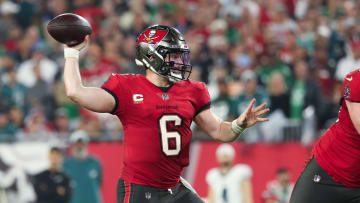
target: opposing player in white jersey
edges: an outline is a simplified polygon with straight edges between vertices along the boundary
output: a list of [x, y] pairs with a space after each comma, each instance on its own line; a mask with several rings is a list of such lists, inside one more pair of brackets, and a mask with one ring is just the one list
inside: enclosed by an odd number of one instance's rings
[[253, 203], [252, 192], [252, 187], [250, 179], [252, 175], [252, 169], [247, 165], [243, 164], [239, 164], [233, 165], [235, 155], [235, 151], [233, 147], [229, 144], [221, 144], [217, 149], [216, 154], [217, 160], [220, 165], [220, 168], [214, 168], [209, 171], [206, 176], [206, 180], [209, 186], [209, 190], [207, 202], [210, 203]]

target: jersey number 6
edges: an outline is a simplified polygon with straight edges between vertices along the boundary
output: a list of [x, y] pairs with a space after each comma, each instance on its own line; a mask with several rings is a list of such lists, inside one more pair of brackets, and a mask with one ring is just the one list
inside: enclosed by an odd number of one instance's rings
[[[160, 133], [160, 138], [162, 150], [166, 156], [178, 156], [181, 150], [181, 134], [174, 128], [180, 127], [182, 123], [182, 119], [179, 115], [175, 114], [162, 114], [158, 120], [158, 125]], [[173, 128], [175, 129], [168, 129], [168, 124], [171, 124], [169, 123], [173, 123]]]

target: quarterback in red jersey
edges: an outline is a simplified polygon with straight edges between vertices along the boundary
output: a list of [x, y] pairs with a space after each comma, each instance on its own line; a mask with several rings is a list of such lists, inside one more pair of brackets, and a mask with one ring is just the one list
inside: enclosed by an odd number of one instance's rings
[[301, 175], [298, 180], [294, 189], [290, 203], [360, 203], [360, 70], [356, 70], [348, 74], [345, 78], [342, 93], [341, 106], [338, 115], [338, 120], [328, 129], [315, 146], [313, 152], [313, 156]]
[[270, 110], [263, 104], [253, 109], [254, 99], [247, 108], [234, 122], [224, 122], [210, 111], [210, 98], [206, 87], [204, 83], [188, 80], [191, 70], [189, 55], [190, 50], [181, 33], [173, 27], [156, 25], [148, 28], [139, 35], [136, 44], [136, 64], [146, 68], [146, 76], [138, 75], [128, 75], [112, 74], [101, 88], [83, 86], [80, 78], [78, 61], [79, 51], [88, 43], [88, 36], [80, 46], [64, 49], [65, 61], [64, 80], [68, 97], [82, 106], [96, 112], [108, 112], [117, 116], [124, 126], [124, 159], [117, 190], [118, 194], [118, 202], [126, 202], [141, 203], [146, 202], [157, 203], [161, 202], [168, 203], [184, 202], [189, 203], [203, 202], [188, 183], [180, 177], [183, 168], [189, 164], [189, 150], [192, 133], [190, 127], [193, 120], [206, 133], [215, 140], [226, 142], [234, 141], [245, 129], [260, 122], [269, 120], [261, 117]]

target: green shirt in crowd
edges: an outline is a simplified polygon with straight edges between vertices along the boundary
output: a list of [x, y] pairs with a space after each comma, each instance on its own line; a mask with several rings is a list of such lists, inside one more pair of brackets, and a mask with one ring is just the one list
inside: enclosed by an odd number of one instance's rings
[[290, 94], [290, 117], [293, 121], [300, 122], [302, 117], [302, 112], [304, 104], [305, 94], [306, 90], [306, 86], [304, 81], [297, 81], [295, 82]]
[[66, 174], [70, 177], [72, 181], [71, 186], [72, 184], [72, 194], [71, 203], [101, 203], [101, 197], [100, 192], [102, 175], [102, 171], [100, 162], [93, 157], [89, 157], [84, 160], [77, 160], [73, 157], [68, 157], [70, 158], [65, 159], [63, 165], [63, 169]]
[[263, 66], [259, 69], [258, 68], [257, 74], [258, 74], [260, 79], [266, 87], [268, 84], [273, 73], [278, 72], [282, 74], [285, 80], [287, 87], [288, 87], [292, 84], [293, 80], [291, 71], [289, 67], [282, 63], [278, 63], [272, 66], [271, 67], [267, 65]]

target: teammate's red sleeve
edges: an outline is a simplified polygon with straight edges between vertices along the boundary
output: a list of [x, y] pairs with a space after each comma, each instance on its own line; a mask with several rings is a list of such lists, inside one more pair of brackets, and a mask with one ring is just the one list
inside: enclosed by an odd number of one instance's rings
[[211, 104], [211, 101], [210, 96], [207, 89], [206, 85], [204, 83], [200, 83], [198, 87], [197, 91], [195, 91], [196, 96], [197, 100], [196, 105], [196, 112], [194, 116], [195, 117], [202, 111], [210, 108]]
[[346, 76], [344, 80], [344, 84], [343, 91], [342, 91], [344, 99], [347, 100], [351, 102], [360, 102], [360, 73], [358, 73], [354, 72], [356, 73], [351, 73]]
[[113, 114], [118, 115], [116, 114], [121, 114], [124, 107], [123, 100], [120, 99], [121, 95], [124, 95], [123, 92], [122, 78], [121, 75], [117, 74], [111, 74], [108, 79], [101, 87], [103, 89], [113, 96], [115, 100], [115, 104], [114, 109], [109, 113]]

